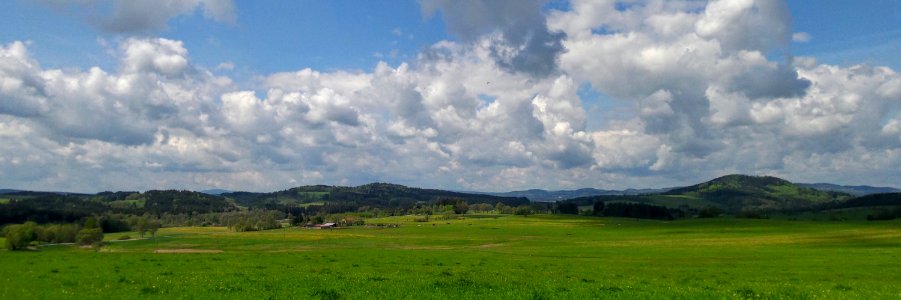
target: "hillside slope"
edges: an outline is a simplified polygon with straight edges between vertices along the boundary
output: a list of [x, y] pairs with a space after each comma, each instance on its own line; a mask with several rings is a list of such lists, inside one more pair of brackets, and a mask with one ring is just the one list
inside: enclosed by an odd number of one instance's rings
[[517, 206], [530, 203], [525, 197], [504, 197], [489, 195], [464, 193], [433, 189], [426, 189], [407, 187], [402, 185], [383, 183], [371, 183], [354, 187], [318, 185], [297, 187], [286, 190], [269, 193], [257, 193], [239, 192], [225, 193], [220, 196], [233, 199], [240, 205], [250, 207], [262, 207], [276, 205], [286, 205], [290, 206], [313, 203], [321, 204], [326, 203], [359, 206], [388, 207], [408, 207], [414, 205], [418, 202], [431, 202], [445, 200], [461, 200], [471, 204], [478, 203], [486, 203], [490, 204], [503, 203], [510, 206]]
[[662, 194], [669, 195], [678, 195], [698, 198], [717, 204], [730, 211], [739, 211], [743, 209], [789, 209], [807, 207], [819, 203], [847, 199], [852, 196], [844, 193], [819, 191], [814, 189], [802, 187], [780, 178], [769, 176], [727, 175], [710, 181], [691, 186], [675, 189]]
[[584, 197], [608, 195], [639, 195], [665, 192], [670, 189], [637, 189], [615, 190], [606, 190], [590, 188], [584, 188], [573, 190], [552, 190], [534, 189], [518, 191], [504, 192], [496, 193], [478, 192], [478, 194], [482, 194], [506, 197], [523, 197], [527, 198], [531, 201], [544, 202], [552, 202]]
[[827, 192], [799, 186], [781, 178], [767, 176], [727, 175], [705, 182], [694, 185], [673, 189], [662, 193], [646, 195], [628, 196], [601, 196], [573, 199], [578, 205], [587, 205], [595, 201], [622, 201], [646, 203], [661, 205], [673, 208], [684, 207], [697, 209], [707, 206], [714, 206], [727, 211], [735, 213], [745, 210], [792, 210], [812, 207], [820, 204], [847, 200], [852, 196], [847, 194], [838, 192]]
[[854, 196], [863, 196], [875, 194], [894, 193], [901, 193], [901, 189], [890, 187], [876, 187], [865, 185], [854, 186], [825, 183], [815, 183], [811, 184], [807, 183], [797, 183], [799, 186], [811, 188], [822, 191], [840, 192], [850, 194]]

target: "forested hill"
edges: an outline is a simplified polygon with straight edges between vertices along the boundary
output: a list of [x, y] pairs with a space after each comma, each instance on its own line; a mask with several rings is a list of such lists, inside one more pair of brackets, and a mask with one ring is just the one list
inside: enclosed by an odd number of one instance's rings
[[780, 178], [769, 176], [727, 175], [701, 184], [675, 189], [665, 193], [665, 195], [681, 195], [695, 197], [716, 203], [730, 210], [740, 210], [746, 208], [775, 209], [788, 209], [809, 206], [813, 204], [848, 199], [852, 197], [848, 194], [837, 192], [827, 192], [799, 186]]
[[634, 196], [603, 196], [579, 198], [570, 201], [584, 205], [597, 201], [624, 201], [646, 203], [675, 207], [684, 207], [699, 208], [711, 206], [732, 212], [738, 212], [748, 210], [792, 210], [809, 208], [826, 203], [839, 202], [851, 199], [851, 195], [845, 193], [822, 191], [800, 186], [780, 178], [768, 176], [728, 175], [699, 184], [673, 189], [664, 193]]
[[461, 200], [470, 204], [483, 203], [494, 205], [500, 203], [510, 206], [517, 206], [530, 203], [525, 197], [504, 197], [488, 195], [456, 192], [433, 189], [424, 189], [386, 183], [371, 183], [354, 187], [318, 185], [296, 187], [286, 190], [269, 193], [259, 193], [239, 192], [225, 193], [221, 196], [233, 199], [240, 205], [250, 207], [264, 207], [276, 205], [293, 205], [313, 203], [379, 207], [390, 208], [405, 208], [414, 206], [418, 203], [426, 203]]
[[823, 191], [828, 191], [841, 192], [857, 196], [863, 196], [875, 194], [897, 193], [901, 193], [901, 190], [891, 187], [876, 187], [865, 185], [854, 186], [848, 185], [840, 185], [825, 183], [816, 183], [812, 184], [802, 183], [798, 183], [799, 186], [811, 188]]
[[26, 221], [35, 221], [39, 223], [71, 222], [95, 215], [113, 213], [137, 215], [149, 214], [158, 216], [164, 214], [193, 214], [234, 211], [239, 208], [223, 197], [209, 195], [191, 191], [166, 190], [162, 191], [153, 190], [145, 192], [103, 192], [91, 195], [87, 194], [73, 194], [50, 192], [38, 192], [20, 191], [4, 194], [0, 198], [0, 224], [13, 223], [20, 223]]
[[873, 194], [851, 199], [847, 201], [830, 204], [824, 207], [839, 208], [869, 207], [890, 206], [896, 206], [901, 207], [901, 193], [884, 193], [880, 194]]
[[531, 201], [544, 202], [552, 202], [584, 197], [608, 195], [637, 195], [659, 193], [666, 191], [670, 189], [637, 189], [615, 190], [606, 190], [590, 188], [584, 188], [573, 190], [551, 190], [535, 189], [496, 193], [480, 192], [475, 193], [506, 197], [523, 197], [527, 198]]

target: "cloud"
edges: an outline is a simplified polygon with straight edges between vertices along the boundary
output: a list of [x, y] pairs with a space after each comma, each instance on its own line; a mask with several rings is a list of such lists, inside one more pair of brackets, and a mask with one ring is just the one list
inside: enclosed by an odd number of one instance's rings
[[223, 70], [230, 71], [235, 69], [235, 65], [233, 62], [227, 61], [225, 62], [223, 62], [217, 65], [215, 69], [218, 70]]
[[776, 46], [783, 45], [788, 42], [791, 35], [790, 27], [791, 19], [786, 2], [779, 0], [716, 0], [710, 2], [705, 9], [703, 15], [695, 24], [697, 34], [702, 37], [716, 39], [720, 44], [723, 50], [729, 51], [738, 50], [766, 50]]
[[793, 42], [803, 43], [807, 43], [808, 42], [812, 39], [811, 35], [805, 32], [795, 32], [797, 33], [793, 33], [791, 38]]
[[[564, 41], [566, 52], [560, 56], [561, 70], [579, 80], [587, 81], [600, 92], [636, 103], [635, 119], [623, 124], [609, 123], [609, 129], [594, 133], [597, 167], [613, 171], [625, 168], [633, 174], [642, 174], [635, 167], [672, 178], [687, 169], [752, 173], [762, 171], [791, 173], [789, 159], [812, 154], [878, 151], [876, 147], [898, 147], [876, 142], [885, 140], [884, 136], [877, 137], [886, 120], [897, 114], [897, 104], [874, 90], [893, 90], [897, 74], [886, 68], [821, 66], [805, 58], [780, 62], [768, 60], [766, 52], [785, 46], [790, 22], [784, 3], [777, 1], [714, 1], [698, 6], [686, 1], [647, 2], [627, 7], [617, 7], [613, 2], [573, 1], [572, 10], [551, 12], [547, 21], [551, 29], [564, 31], [569, 38]], [[798, 174], [826, 176], [827, 171], [807, 169]], [[627, 144], [624, 136], [644, 141], [647, 145]], [[616, 134], [602, 132], [619, 128]]]
[[233, 0], [33, 0], [41, 3], [82, 16], [88, 22], [104, 31], [112, 33], [144, 33], [165, 29], [169, 20], [177, 16], [193, 14], [196, 10], [201, 10], [205, 18], [224, 23], [232, 23], [236, 22], [235, 6]]
[[[461, 41], [442, 41], [428, 47], [415, 60], [395, 66], [382, 63], [367, 71], [320, 71], [309, 69], [263, 75], [251, 82], [236, 83], [192, 62], [190, 52], [181, 41], [158, 38], [121, 39], [114, 46], [119, 65], [112, 69], [46, 69], [29, 54], [29, 43], [11, 42], [0, 47], [0, 167], [0, 179], [11, 187], [89, 191], [97, 189], [204, 188], [212, 186], [243, 190], [275, 190], [303, 184], [358, 184], [380, 180], [427, 187], [481, 190], [592, 187], [610, 188], [675, 186], [728, 173], [767, 173], [801, 181], [888, 184], [901, 181], [897, 170], [901, 165], [901, 75], [891, 68], [861, 65], [846, 67], [824, 65], [804, 56], [776, 61], [766, 54], [784, 47], [783, 33], [791, 32], [779, 1], [655, 1], [623, 3], [573, 0], [571, 9], [531, 14], [527, 21], [484, 20], [480, 12], [462, 13], [455, 22], [475, 18], [473, 28], [459, 25]], [[553, 71], [540, 76], [524, 70], [513, 71], [497, 51], [516, 43], [505, 35], [525, 28], [561, 33]], [[580, 99], [580, 89], [589, 86], [610, 100]], [[423, 2], [442, 11], [442, 2]], [[585, 110], [595, 104], [610, 111]], [[532, 12], [535, 6], [509, 8]]]
[[523, 72], [537, 76], [548, 76], [556, 71], [556, 58], [564, 51], [561, 42], [564, 37], [562, 33], [549, 31], [541, 12], [543, 0], [529, 0], [525, 1], [515, 0], [494, 1], [478, 0], [455, 1], [449, 0], [420, 0], [423, 15], [430, 16], [439, 11], [450, 32], [465, 41], [474, 41], [487, 34], [496, 33], [497, 42], [492, 48], [493, 56], [499, 65], [511, 71]]
[[0, 101], [0, 113], [23, 117], [30, 117], [39, 116], [49, 111], [49, 104], [46, 97], [45, 87], [35, 72], [40, 68], [37, 62], [28, 56], [25, 43], [19, 42], [14, 42], [4, 47], [0, 47]]

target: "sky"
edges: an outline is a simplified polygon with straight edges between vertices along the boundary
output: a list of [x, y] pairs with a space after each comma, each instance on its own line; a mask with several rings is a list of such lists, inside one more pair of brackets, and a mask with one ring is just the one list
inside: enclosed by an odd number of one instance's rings
[[691, 184], [733, 173], [778, 176], [793, 181], [901, 187], [901, 10], [897, 0], [839, 1], [788, 0], [568, 0], [272, 1], [197, 0], [13, 0], [0, 2], [0, 155], [0, 188], [85, 192], [162, 189], [274, 191], [307, 184], [352, 185], [380, 182], [456, 190], [504, 191], [534, 188], [565, 189], [589, 187], [609, 189], [664, 187]]

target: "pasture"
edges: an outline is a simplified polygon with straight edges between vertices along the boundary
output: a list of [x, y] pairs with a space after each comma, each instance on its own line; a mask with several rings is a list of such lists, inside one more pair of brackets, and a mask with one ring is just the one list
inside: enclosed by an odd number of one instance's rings
[[413, 216], [366, 220], [368, 224], [385, 223], [401, 224], [399, 228], [356, 227], [348, 229], [321, 230], [292, 228], [255, 232], [232, 232], [220, 227], [162, 228], [155, 239], [113, 241], [124, 235], [138, 237], [136, 233], [107, 234], [108, 245], [98, 251], [69, 245], [47, 246], [38, 251], [0, 251], [0, 299], [47, 298], [162, 298], [344, 299], [375, 298], [395, 299], [500, 298], [504, 299], [609, 298], [728, 298], [732, 299], [779, 298], [799, 299], [820, 298], [901, 298], [901, 221], [865, 222], [717, 219], [684, 220], [667, 222], [645, 220], [548, 215], [519, 216], [487, 215], [447, 221], [413, 222]]

